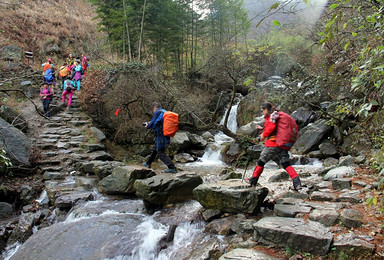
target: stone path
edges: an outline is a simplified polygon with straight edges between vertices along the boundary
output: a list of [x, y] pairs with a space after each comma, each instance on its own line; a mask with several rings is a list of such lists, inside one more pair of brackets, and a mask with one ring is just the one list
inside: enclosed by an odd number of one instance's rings
[[51, 205], [55, 206], [61, 209], [70, 209], [78, 200], [92, 200], [94, 196], [93, 190], [97, 183], [98, 179], [96, 176], [80, 176], [84, 174], [78, 170], [80, 164], [95, 160], [108, 161], [113, 160], [112, 156], [106, 152], [104, 144], [98, 141], [98, 135], [91, 130], [91, 119], [82, 112], [77, 101], [77, 95], [74, 94], [71, 108], [67, 108], [64, 104], [60, 104], [61, 111], [50, 118], [50, 122], [46, 120], [42, 127], [43, 129], [36, 142], [37, 146], [41, 149], [43, 158], [39, 163], [45, 182], [47, 194]]

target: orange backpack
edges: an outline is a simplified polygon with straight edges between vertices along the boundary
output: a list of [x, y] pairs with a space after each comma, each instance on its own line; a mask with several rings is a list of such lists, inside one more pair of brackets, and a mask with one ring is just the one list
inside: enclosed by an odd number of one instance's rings
[[60, 69], [59, 73], [60, 77], [65, 77], [69, 75], [69, 71], [67, 66], [62, 66]]
[[44, 72], [49, 69], [51, 69], [51, 64], [47, 62], [44, 64], [43, 71]]
[[173, 137], [176, 133], [178, 129], [179, 122], [179, 118], [178, 114], [170, 111], [165, 111], [163, 115], [163, 132], [164, 136]]

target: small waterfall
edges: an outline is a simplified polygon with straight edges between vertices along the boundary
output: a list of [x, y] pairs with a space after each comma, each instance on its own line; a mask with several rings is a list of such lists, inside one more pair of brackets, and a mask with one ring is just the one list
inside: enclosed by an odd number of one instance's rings
[[[195, 164], [199, 166], [204, 165], [225, 165], [221, 160], [221, 152], [223, 148], [225, 143], [233, 142], [233, 138], [227, 136], [223, 132], [219, 131], [214, 137], [215, 142], [209, 145], [208, 146], [204, 154], [200, 159], [201, 160]], [[237, 123], [237, 111], [240, 100], [240, 98], [236, 103], [236, 104], [231, 107], [231, 110], [228, 118], [227, 127], [231, 132], [236, 133], [238, 128]], [[229, 108], [227, 108], [222, 119], [221, 118], [220, 124], [222, 125], [224, 124], [225, 116]]]

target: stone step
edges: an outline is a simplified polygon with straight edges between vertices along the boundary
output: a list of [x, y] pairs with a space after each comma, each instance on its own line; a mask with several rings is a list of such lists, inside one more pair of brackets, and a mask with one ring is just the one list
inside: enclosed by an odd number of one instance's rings
[[62, 163], [62, 161], [57, 159], [47, 159], [45, 160], [39, 161], [39, 165], [41, 166], [41, 165], [45, 166], [52, 165], [58, 165]]
[[329, 251], [333, 236], [329, 228], [317, 222], [306, 220], [300, 218], [266, 217], [253, 224], [255, 230], [253, 238], [255, 241], [270, 245], [272, 243], [283, 247], [287, 247], [301, 251], [317, 255], [326, 255]]
[[47, 151], [49, 152], [45, 152], [42, 154], [46, 157], [54, 157], [58, 155], [58, 152], [54, 151]]
[[55, 172], [59, 172], [63, 170], [63, 167], [59, 166], [47, 166], [45, 167], [41, 167], [41, 170], [44, 172], [48, 171]]
[[91, 123], [89, 122], [91, 121], [77, 121], [71, 120], [73, 121], [68, 122], [75, 126], [83, 126]]
[[50, 143], [39, 143], [38, 142], [37, 147], [42, 150], [47, 150], [54, 149], [56, 148], [56, 144]]
[[65, 173], [61, 172], [56, 172], [46, 171], [43, 175], [43, 179], [46, 180], [56, 180], [65, 179], [66, 175]]

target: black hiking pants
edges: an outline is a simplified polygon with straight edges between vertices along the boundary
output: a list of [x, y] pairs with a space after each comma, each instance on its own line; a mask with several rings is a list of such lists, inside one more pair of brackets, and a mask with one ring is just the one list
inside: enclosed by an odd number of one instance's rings
[[160, 148], [162, 149], [157, 150], [156, 144], [155, 144], [152, 149], [152, 151], [148, 159], [147, 160], [147, 164], [150, 165], [156, 159], [156, 155], [169, 169], [174, 169], [176, 168], [173, 163], [171, 159], [165, 154], [165, 148]]
[[46, 117], [50, 117], [49, 107], [50, 105], [51, 99], [47, 99], [49, 98], [45, 99], [42, 99], [42, 101], [44, 113]]

